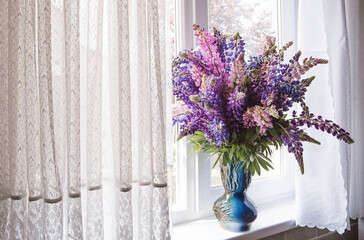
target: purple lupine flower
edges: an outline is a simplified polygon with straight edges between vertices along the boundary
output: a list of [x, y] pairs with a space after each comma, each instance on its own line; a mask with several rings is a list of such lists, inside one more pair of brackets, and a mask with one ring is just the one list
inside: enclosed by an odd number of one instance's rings
[[224, 144], [227, 140], [229, 136], [225, 123], [221, 120], [214, 119], [209, 125], [210, 131], [211, 131], [211, 135], [207, 136], [206, 139], [211, 141], [212, 143], [216, 143], [216, 145], [220, 145]]
[[303, 130], [298, 129], [297, 125], [292, 124], [285, 130], [289, 133], [286, 135], [282, 135], [281, 138], [283, 142], [284, 145], [287, 146], [288, 150], [289, 153], [293, 153], [300, 168], [302, 174], [304, 173], [303, 152], [303, 145], [299, 136], [299, 134], [303, 133]]

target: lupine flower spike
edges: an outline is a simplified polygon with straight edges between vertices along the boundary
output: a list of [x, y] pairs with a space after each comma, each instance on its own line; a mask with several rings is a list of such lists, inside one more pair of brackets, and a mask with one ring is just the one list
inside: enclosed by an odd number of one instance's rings
[[[244, 162], [245, 170], [260, 174], [261, 167], [267, 170], [272, 167], [270, 157], [272, 152], [271, 146], [279, 147], [285, 145], [290, 153], [294, 154], [303, 175], [304, 172], [303, 153], [303, 142], [320, 143], [304, 132], [303, 127], [314, 128], [332, 135], [338, 139], [350, 144], [354, 142], [349, 133], [330, 120], [326, 120], [321, 116], [316, 116], [310, 112], [305, 102], [305, 94], [315, 76], [306, 77], [306, 73], [316, 65], [329, 63], [324, 59], [309, 57], [300, 61], [301, 54], [299, 50], [288, 63], [284, 62], [284, 53], [294, 42], [289, 42], [280, 49], [276, 47], [275, 38], [268, 37], [261, 54], [254, 56], [245, 56], [245, 44], [240, 34], [223, 34], [214, 29], [213, 33], [207, 32], [197, 25], [193, 26], [198, 46], [195, 50], [183, 50], [174, 60], [172, 66], [172, 73], [173, 93], [178, 101], [173, 111], [173, 122], [178, 125], [180, 134], [178, 139], [190, 135], [195, 152], [203, 149], [207, 152], [218, 154], [224, 165], [230, 163], [233, 159]], [[302, 110], [298, 116], [296, 111], [291, 112], [292, 118], [287, 119], [287, 114], [292, 109], [293, 103], [298, 103]]]

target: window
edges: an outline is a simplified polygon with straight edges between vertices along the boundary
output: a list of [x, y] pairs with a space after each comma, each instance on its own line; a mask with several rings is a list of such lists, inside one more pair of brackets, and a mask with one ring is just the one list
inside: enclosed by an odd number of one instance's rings
[[[245, 41], [246, 55], [254, 55], [262, 45], [265, 35], [276, 36], [279, 46], [291, 40], [295, 42], [294, 23], [296, 21], [295, 6], [292, 1], [284, 0], [187, 0], [183, 1], [175, 1], [175, 40], [176, 52], [185, 49], [194, 48], [196, 45], [192, 30], [192, 24], [197, 24], [209, 30], [214, 26], [223, 32], [239, 32]], [[173, 176], [173, 222], [177, 223], [208, 216], [213, 214], [212, 209], [213, 202], [223, 194], [223, 188], [221, 184], [219, 167], [212, 168], [216, 158], [211, 158], [207, 153], [191, 154], [191, 147], [188, 143], [188, 139], [184, 138], [175, 144], [175, 156]], [[275, 171], [264, 172], [260, 177], [254, 177], [248, 193], [258, 207], [281, 199], [294, 197], [294, 177], [295, 159], [282, 150], [274, 151], [273, 162], [275, 167]], [[286, 59], [295, 54], [295, 49], [293, 48], [286, 52]]]

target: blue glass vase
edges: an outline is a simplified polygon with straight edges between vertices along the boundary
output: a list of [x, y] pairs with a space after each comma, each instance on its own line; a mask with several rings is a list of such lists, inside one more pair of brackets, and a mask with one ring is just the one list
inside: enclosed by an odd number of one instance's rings
[[215, 201], [213, 208], [214, 213], [221, 227], [230, 231], [237, 232], [248, 231], [252, 223], [257, 218], [257, 211], [252, 201], [247, 197], [246, 191], [251, 181], [251, 175], [249, 171], [244, 174], [244, 167], [242, 167], [242, 162], [235, 163], [234, 162], [226, 166], [222, 166], [220, 161], [221, 177], [225, 192], [220, 198]]

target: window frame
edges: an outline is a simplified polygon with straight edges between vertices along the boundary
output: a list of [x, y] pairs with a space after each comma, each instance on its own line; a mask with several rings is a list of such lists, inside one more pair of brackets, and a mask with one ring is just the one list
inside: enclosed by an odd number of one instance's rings
[[[223, 194], [223, 187], [210, 187], [211, 169], [209, 155], [203, 152], [197, 154], [191, 152], [192, 148], [188, 142], [189, 137], [185, 137], [177, 142], [176, 158], [177, 170], [176, 191], [177, 201], [172, 207], [172, 218], [173, 224], [176, 224], [210, 216], [213, 214], [212, 207], [215, 200]], [[293, 200], [295, 193], [295, 182], [296, 162], [292, 154], [289, 154], [284, 147], [281, 150], [281, 175], [253, 180], [249, 188], [248, 193], [258, 208], [262, 206], [285, 200]], [[208, 14], [209, 4], [208, 0], [175, 0], [175, 30], [176, 52], [186, 49], [192, 49], [196, 47], [196, 41], [193, 35], [192, 23], [195, 23], [208, 30], [209, 15]], [[277, 0], [278, 22], [278, 45], [281, 46], [289, 41], [293, 41], [297, 43], [297, 0]], [[286, 53], [288, 57], [293, 56], [296, 50], [296, 43]]]

